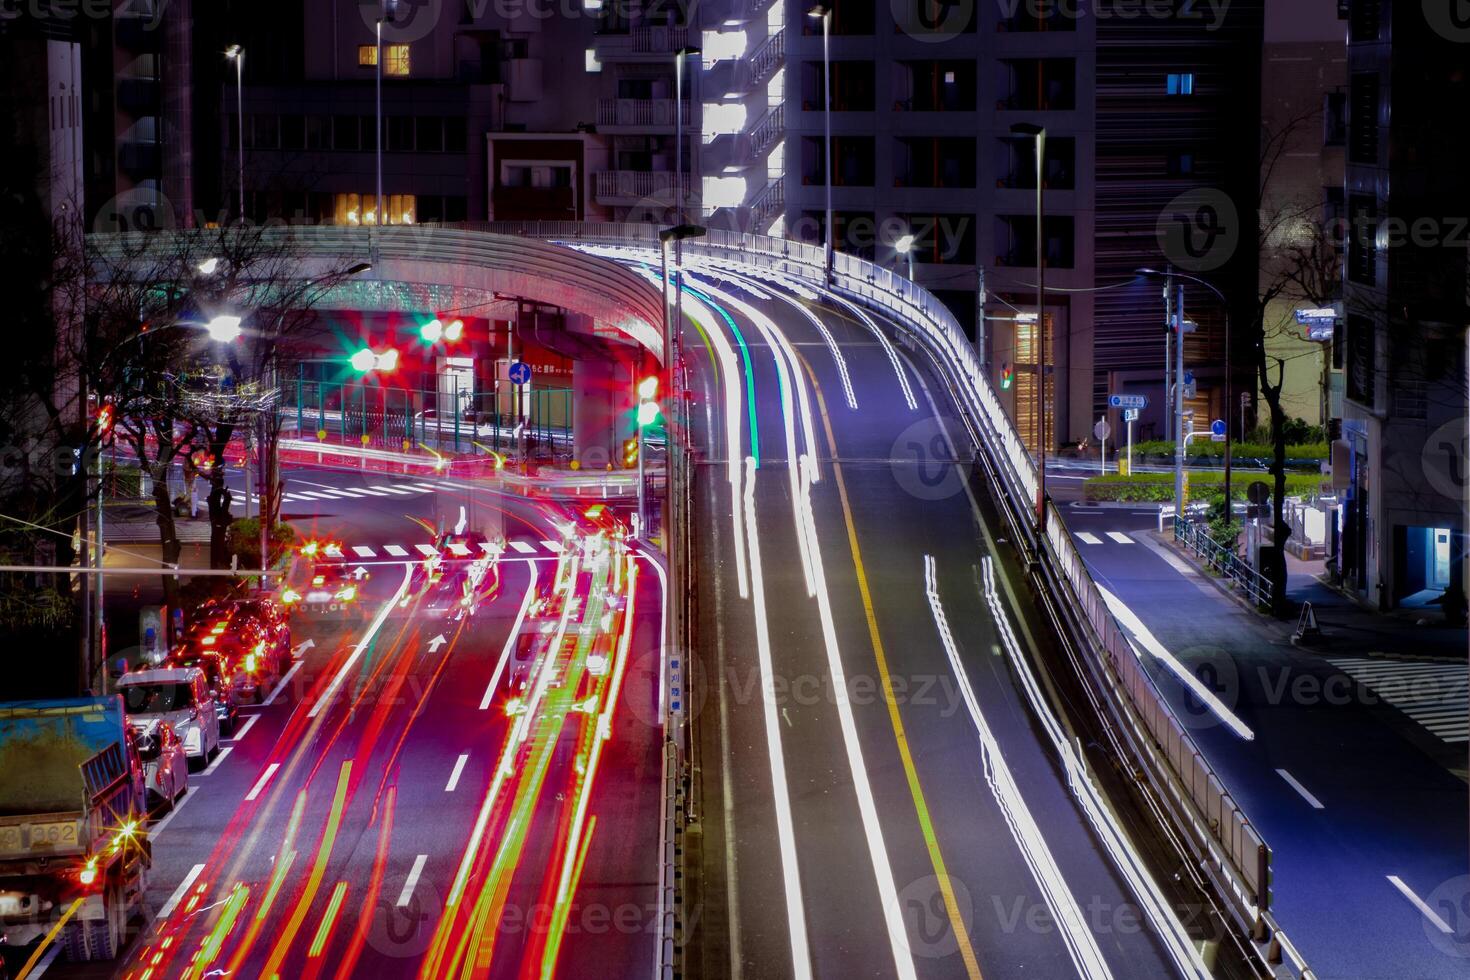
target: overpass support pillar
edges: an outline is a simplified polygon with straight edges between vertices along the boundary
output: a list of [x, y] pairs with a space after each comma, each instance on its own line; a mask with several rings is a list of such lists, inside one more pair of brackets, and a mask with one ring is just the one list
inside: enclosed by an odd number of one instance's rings
[[620, 462], [620, 427], [632, 396], [632, 383], [625, 366], [609, 360], [576, 360], [573, 367], [573, 457], [586, 470], [603, 470], [610, 462], [616, 467]]

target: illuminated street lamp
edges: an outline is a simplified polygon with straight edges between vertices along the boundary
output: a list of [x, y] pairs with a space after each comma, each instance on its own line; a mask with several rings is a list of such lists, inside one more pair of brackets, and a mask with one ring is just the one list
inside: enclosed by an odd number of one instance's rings
[[914, 265], [913, 254], [915, 242], [914, 234], [904, 234], [895, 243], [895, 248], [899, 255], [903, 255], [907, 258], [908, 272], [908, 277], [912, 283], [914, 277]]
[[220, 343], [231, 343], [241, 336], [241, 316], [222, 314], [216, 316], [205, 324], [206, 331], [211, 339]]

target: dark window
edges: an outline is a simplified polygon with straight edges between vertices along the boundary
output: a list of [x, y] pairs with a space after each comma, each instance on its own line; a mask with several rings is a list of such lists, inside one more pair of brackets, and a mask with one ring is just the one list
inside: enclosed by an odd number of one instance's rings
[[[1005, 137], [1000, 140], [1002, 155], [1000, 166], [1003, 176], [997, 179], [998, 186], [1020, 189], [1036, 189], [1035, 139], [1029, 136], [1021, 137]], [[1075, 156], [1076, 142], [1074, 137], [1049, 137], [1046, 142], [1045, 156], [1046, 164], [1045, 182], [1048, 189], [1057, 190], [1075, 189]]]
[[1378, 224], [1376, 200], [1371, 195], [1351, 195], [1348, 204], [1347, 250], [1346, 274], [1350, 281], [1365, 285], [1375, 285], [1377, 280], [1377, 244]]
[[361, 147], [359, 128], [359, 116], [337, 116], [333, 118], [332, 137], [332, 145], [334, 149], [356, 151]]
[[907, 70], [907, 99], [901, 99], [895, 107], [900, 110], [919, 111], [974, 111], [976, 107], [976, 63], [969, 60], [945, 60], [941, 61], [916, 61], [903, 63]]
[[[247, 117], [247, 123], [253, 124], [253, 143], [246, 144], [258, 149], [277, 149], [280, 145], [279, 118], [274, 114], [257, 114]], [[247, 126], [247, 141], [252, 140], [252, 132], [251, 127]]]
[[900, 139], [895, 162], [895, 186], [973, 188], [976, 182], [976, 154], [975, 139], [968, 137], [909, 137]]
[[1194, 156], [1191, 152], [1175, 151], [1170, 151], [1167, 163], [1168, 175], [1172, 177], [1186, 176], [1194, 173]]
[[[833, 61], [831, 65], [831, 94], [833, 111], [873, 111], [875, 107], [875, 92], [873, 66], [871, 62]], [[822, 111], [824, 104], [823, 63], [819, 60], [804, 62], [802, 69], [802, 96], [803, 108], [808, 111]]]
[[1069, 6], [1061, 3], [1022, 2], [1014, 5], [1003, 5], [1003, 10], [1008, 6], [1017, 11], [1009, 16], [1001, 16], [996, 29], [1006, 32], [1029, 32], [1076, 31], [1077, 5]]
[[414, 148], [414, 118], [409, 116], [391, 116], [386, 120], [385, 149], [389, 151], [400, 152], [411, 152]]
[[1324, 102], [1324, 144], [1328, 146], [1340, 146], [1345, 144], [1348, 130], [1347, 117], [1348, 95], [1343, 91], [1334, 91], [1326, 94]]
[[[1034, 267], [1036, 263], [1035, 229], [1036, 224], [1034, 215], [1000, 216], [996, 223], [996, 257], [998, 265], [1021, 268]], [[1045, 217], [1046, 265], [1053, 268], [1073, 268], [1075, 263], [1075, 234], [1073, 217], [1058, 215]]]
[[[832, 141], [834, 162], [833, 185], [838, 186], [872, 187], [874, 183], [874, 138], [870, 136], [833, 136]], [[826, 176], [825, 139], [820, 137], [804, 137], [803, 142], [803, 180], [805, 184], [824, 185]]]
[[1381, 0], [1351, 0], [1349, 21], [1350, 27], [1350, 39], [1355, 42], [1374, 41], [1379, 39], [1381, 31]]
[[466, 122], [463, 116], [449, 116], [444, 118], [444, 151], [452, 153], [462, 153], [466, 152], [467, 139]]
[[[830, 32], [834, 35], [870, 35], [874, 33], [875, 17], [875, 0], [833, 0]], [[802, 12], [803, 34], [820, 36], [822, 32], [822, 18], [806, 15], [808, 6], [804, 4], [798, 7]]]
[[305, 148], [305, 120], [303, 116], [298, 114], [289, 114], [281, 117], [280, 124], [280, 144], [282, 149], [291, 150], [300, 150]]
[[[373, 116], [359, 116], [359, 127], [361, 135], [361, 149], [366, 150], [376, 150], [378, 138], [387, 134], [378, 132], [378, 119]], [[386, 120], [383, 125], [386, 130]]]
[[1004, 110], [1070, 110], [1076, 107], [1075, 59], [1067, 58], [1046, 59], [1008, 59], [1001, 62], [1003, 73], [1002, 90], [1007, 93], [996, 108]]
[[914, 235], [913, 258], [916, 263], [973, 265], [976, 257], [975, 217], [970, 214], [901, 214], [897, 216], [906, 222], [909, 234]]
[[1356, 163], [1377, 164], [1379, 156], [1379, 127], [1378, 116], [1380, 80], [1376, 73], [1356, 73], [1351, 78], [1349, 100], [1349, 136], [1348, 145], [1349, 159]]
[[1376, 383], [1376, 345], [1374, 321], [1370, 317], [1353, 314], [1347, 317], [1347, 345], [1345, 371], [1345, 392], [1348, 398], [1369, 408], [1374, 407]]
[[330, 136], [331, 128], [331, 118], [313, 115], [305, 117], [304, 145], [306, 149], [315, 150], [330, 149], [331, 141]]
[[443, 148], [443, 125], [442, 118], [437, 116], [421, 116], [416, 119], [416, 129], [417, 149], [421, 152], [441, 152]]
[[458, 222], [467, 220], [467, 199], [463, 196], [445, 196], [444, 201], [444, 222]]

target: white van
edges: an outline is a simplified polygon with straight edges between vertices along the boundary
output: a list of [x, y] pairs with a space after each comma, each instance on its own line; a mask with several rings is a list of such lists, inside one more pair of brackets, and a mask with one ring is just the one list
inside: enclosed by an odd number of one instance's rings
[[202, 761], [217, 754], [220, 746], [220, 730], [214, 699], [203, 671], [196, 667], [163, 667], [135, 671], [124, 675], [118, 682], [118, 692], [123, 696], [126, 714], [130, 723], [143, 723], [158, 720], [168, 723], [184, 744], [188, 759]]

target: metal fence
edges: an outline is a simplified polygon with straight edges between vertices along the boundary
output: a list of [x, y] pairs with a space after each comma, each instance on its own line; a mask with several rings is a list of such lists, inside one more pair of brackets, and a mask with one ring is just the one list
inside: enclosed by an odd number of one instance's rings
[[515, 413], [510, 383], [498, 384], [488, 391], [458, 390], [414, 390], [347, 382], [330, 382], [297, 378], [280, 405], [283, 428], [307, 439], [396, 451], [431, 449], [437, 452], [475, 455], [492, 451], [503, 454], [517, 448], [517, 424], [523, 420], [527, 456], [547, 456], [570, 450], [572, 443], [572, 393], [570, 389], [534, 389], [523, 397], [523, 411]]
[[1257, 606], [1267, 608], [1272, 606], [1274, 594], [1270, 580], [1232, 550], [1222, 546], [1211, 537], [1205, 524], [1176, 516], [1173, 522], [1174, 537], [1206, 561], [1209, 567], [1230, 581]]

